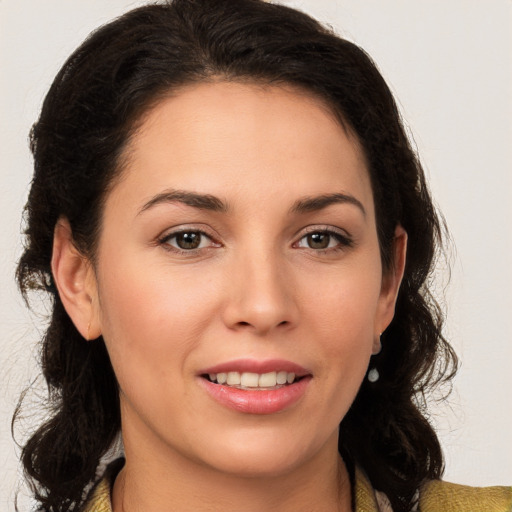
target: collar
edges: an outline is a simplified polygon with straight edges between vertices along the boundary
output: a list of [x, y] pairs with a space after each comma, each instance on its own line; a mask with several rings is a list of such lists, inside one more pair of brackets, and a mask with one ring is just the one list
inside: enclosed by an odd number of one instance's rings
[[[354, 486], [354, 499], [355, 503], [354, 512], [388, 512], [381, 502], [382, 498], [378, 496], [373, 489], [367, 477], [361, 469], [356, 467], [355, 471]], [[112, 512], [111, 501], [111, 489], [117, 472], [111, 471], [95, 486], [89, 498], [85, 507], [84, 512]], [[387, 509], [391, 512], [391, 509]]]

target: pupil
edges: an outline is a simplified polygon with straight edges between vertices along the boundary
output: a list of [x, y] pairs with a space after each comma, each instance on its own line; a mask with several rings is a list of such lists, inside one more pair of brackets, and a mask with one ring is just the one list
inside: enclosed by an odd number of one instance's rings
[[314, 234], [309, 234], [307, 238], [309, 247], [316, 249], [324, 249], [328, 247], [330, 239], [330, 235], [323, 233], [312, 233]]
[[201, 239], [201, 235], [199, 233], [189, 232], [184, 232], [186, 233], [181, 233], [176, 236], [176, 242], [178, 246], [182, 249], [193, 249], [197, 248], [200, 244]]

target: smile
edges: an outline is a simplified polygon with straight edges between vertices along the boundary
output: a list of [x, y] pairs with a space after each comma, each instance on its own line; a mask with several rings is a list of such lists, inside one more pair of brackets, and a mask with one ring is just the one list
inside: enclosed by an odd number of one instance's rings
[[236, 371], [213, 373], [208, 373], [205, 377], [211, 382], [241, 389], [259, 390], [278, 389], [284, 386], [289, 385], [300, 379], [294, 372], [280, 371], [274, 371], [265, 373], [241, 372]]
[[289, 361], [279, 360], [256, 361], [252, 360], [238, 360], [226, 362], [204, 370], [198, 374], [200, 385], [214, 401], [222, 406], [240, 413], [251, 414], [272, 414], [287, 410], [300, 401], [306, 393], [313, 376], [307, 369]]

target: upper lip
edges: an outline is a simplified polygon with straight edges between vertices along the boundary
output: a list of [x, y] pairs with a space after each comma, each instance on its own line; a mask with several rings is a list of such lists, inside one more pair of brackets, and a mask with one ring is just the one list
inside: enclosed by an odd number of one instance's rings
[[200, 371], [199, 374], [212, 374], [234, 372], [242, 373], [247, 372], [262, 374], [277, 371], [285, 371], [289, 373], [293, 373], [298, 377], [306, 376], [312, 374], [308, 370], [293, 362], [280, 359], [259, 360], [249, 359], [239, 359], [225, 362], [206, 368]]

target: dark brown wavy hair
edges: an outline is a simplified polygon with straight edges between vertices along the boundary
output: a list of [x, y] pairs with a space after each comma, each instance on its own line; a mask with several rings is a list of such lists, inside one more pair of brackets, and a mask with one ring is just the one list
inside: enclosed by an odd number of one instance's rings
[[408, 233], [407, 263], [393, 321], [382, 337], [383, 351], [371, 361], [381, 375], [377, 383], [365, 381], [340, 427], [339, 450], [349, 466], [362, 466], [374, 486], [387, 494], [396, 512], [411, 510], [416, 490], [425, 480], [439, 478], [444, 468], [439, 440], [427, 419], [423, 397], [430, 388], [454, 376], [456, 357], [442, 334], [442, 314], [427, 288], [445, 229], [432, 203], [420, 163], [406, 135], [392, 93], [366, 52], [297, 10], [256, 0], [176, 0], [137, 8], [92, 33], [64, 64], [45, 98], [40, 116], [30, 135], [35, 171], [26, 209], [25, 250], [18, 264], [17, 279], [26, 299], [30, 290], [43, 290], [53, 299], [50, 323], [41, 343], [41, 365], [48, 387], [52, 414], [27, 441], [21, 454], [25, 472], [41, 510], [54, 512], [75, 511], [82, 507], [84, 489], [95, 476], [97, 465], [120, 431], [118, 385], [102, 338], [87, 344], [69, 318], [58, 295], [50, 267], [54, 227], [60, 216], [69, 219], [76, 247], [93, 262], [105, 198], [120, 171], [123, 153], [143, 114], [167, 94], [189, 84], [219, 80], [293, 85], [326, 101], [341, 122], [356, 134], [366, 156], [374, 197], [381, 256], [385, 270], [393, 264], [392, 245], [396, 225], [402, 225]]

